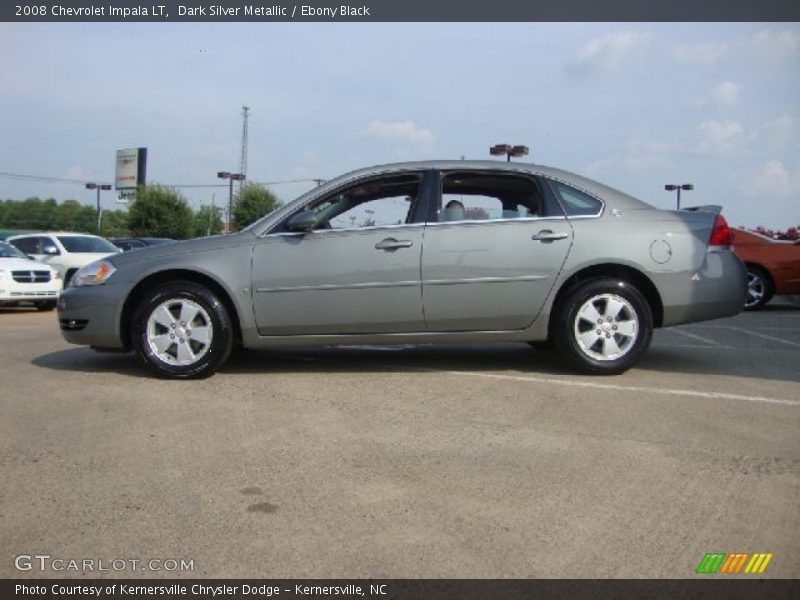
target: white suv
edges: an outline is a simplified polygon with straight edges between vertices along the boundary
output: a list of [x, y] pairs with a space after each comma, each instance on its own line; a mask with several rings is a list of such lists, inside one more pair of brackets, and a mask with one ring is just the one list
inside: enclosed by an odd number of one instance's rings
[[27, 234], [9, 237], [6, 241], [31, 257], [56, 269], [60, 274], [64, 282], [65, 288], [74, 273], [83, 266], [122, 251], [105, 239], [94, 235], [64, 232], [47, 232], [45, 233]]
[[59, 273], [51, 267], [30, 259], [15, 247], [0, 241], [0, 306], [15, 305], [19, 302], [31, 302], [40, 310], [53, 310], [56, 306], [57, 300], [62, 288], [62, 280]]

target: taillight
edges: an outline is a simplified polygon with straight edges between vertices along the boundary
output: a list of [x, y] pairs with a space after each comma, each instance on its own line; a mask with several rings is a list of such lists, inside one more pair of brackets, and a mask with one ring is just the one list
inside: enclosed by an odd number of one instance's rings
[[721, 214], [717, 214], [715, 220], [711, 233], [709, 241], [709, 246], [729, 246], [732, 242], [732, 237], [731, 232], [726, 220]]

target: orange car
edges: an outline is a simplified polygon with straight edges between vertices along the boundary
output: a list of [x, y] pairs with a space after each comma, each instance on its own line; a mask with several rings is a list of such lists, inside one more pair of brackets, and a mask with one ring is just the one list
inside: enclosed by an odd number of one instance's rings
[[733, 247], [736, 253], [745, 264], [747, 269], [748, 291], [744, 310], [757, 310], [766, 304], [774, 294], [800, 294], [800, 240], [794, 241], [774, 240], [755, 232], [731, 228]]

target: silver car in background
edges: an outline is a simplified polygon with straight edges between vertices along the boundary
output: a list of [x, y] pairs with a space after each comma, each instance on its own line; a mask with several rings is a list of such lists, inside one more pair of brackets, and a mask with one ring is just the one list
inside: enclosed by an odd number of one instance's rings
[[79, 270], [59, 300], [59, 319], [65, 340], [102, 349], [133, 349], [147, 367], [163, 377], [196, 378], [211, 375], [225, 363], [233, 347], [262, 348], [351, 344], [524, 342], [553, 344], [574, 368], [585, 373], [616, 374], [634, 366], [648, 347], [654, 328], [735, 315], [741, 310], [746, 291], [743, 265], [730, 249], [728, 225], [717, 211], [662, 211], [605, 185], [565, 171], [537, 165], [480, 161], [443, 161], [394, 164], [360, 170], [329, 181], [236, 234], [179, 242], [109, 257]]

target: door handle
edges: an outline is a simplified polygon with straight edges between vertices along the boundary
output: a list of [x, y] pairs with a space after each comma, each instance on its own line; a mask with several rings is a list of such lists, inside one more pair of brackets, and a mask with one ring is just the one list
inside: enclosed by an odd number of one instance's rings
[[387, 238], [375, 244], [375, 249], [381, 250], [392, 251], [401, 248], [408, 248], [412, 247], [413, 243], [411, 240], [398, 240], [394, 238]]
[[550, 230], [543, 230], [538, 233], [533, 235], [532, 235], [531, 239], [535, 241], [546, 242], [554, 241], [568, 238], [569, 234], [565, 232], [561, 232], [557, 233]]

